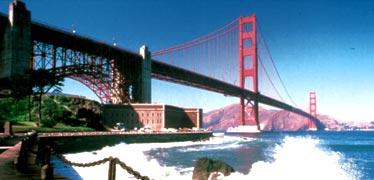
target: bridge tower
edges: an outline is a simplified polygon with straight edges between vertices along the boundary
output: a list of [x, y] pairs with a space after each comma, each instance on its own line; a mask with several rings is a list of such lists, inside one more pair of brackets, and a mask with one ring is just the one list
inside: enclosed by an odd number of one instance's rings
[[[256, 27], [256, 15], [245, 17], [239, 17], [239, 56], [240, 78], [240, 88], [246, 88], [246, 82], [245, 84], [246, 77], [252, 78], [252, 83], [254, 93], [258, 94], [258, 75], [257, 52], [257, 48]], [[258, 102], [257, 98], [249, 99], [247, 104], [245, 102], [246, 97], [242, 96], [240, 99], [241, 111], [241, 124], [245, 126], [245, 106], [249, 103], [252, 105], [253, 117], [258, 129], [260, 130], [259, 117], [259, 111]]]
[[5, 29], [1, 29], [0, 32], [2, 31], [4, 35], [0, 40], [1, 44], [0, 59], [0, 78], [7, 78], [11, 76], [16, 74], [20, 74], [24, 73], [24, 70], [30, 68], [30, 59], [32, 52], [31, 29], [31, 13], [26, 8], [25, 3], [16, 0], [9, 4], [9, 11], [8, 22]]
[[[317, 104], [316, 99], [316, 93], [314, 92], [310, 92], [309, 95], [309, 104], [310, 102], [309, 106], [310, 114], [316, 118], [317, 118], [317, 114], [316, 109], [317, 107], [316, 102]], [[315, 123], [311, 120], [309, 120], [309, 129], [316, 129], [316, 127]]]

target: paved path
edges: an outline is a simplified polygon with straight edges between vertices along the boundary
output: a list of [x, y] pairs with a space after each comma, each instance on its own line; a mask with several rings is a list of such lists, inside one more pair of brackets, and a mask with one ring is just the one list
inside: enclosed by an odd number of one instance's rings
[[[41, 171], [39, 166], [35, 165], [27, 165], [27, 168], [21, 172], [13, 168], [13, 163], [15, 158], [18, 154], [20, 150], [21, 146], [21, 142], [20, 142], [16, 144], [16, 145], [0, 154], [0, 180], [37, 180], [41, 179]], [[53, 179], [59, 179], [64, 180], [68, 178], [66, 178], [55, 174]]]

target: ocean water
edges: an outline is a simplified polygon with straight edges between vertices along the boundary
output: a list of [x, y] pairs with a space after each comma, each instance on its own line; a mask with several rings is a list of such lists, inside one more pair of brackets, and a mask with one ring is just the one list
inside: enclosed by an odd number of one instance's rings
[[[235, 180], [241, 179], [260, 180], [275, 179], [302, 180], [332, 180], [374, 180], [374, 132], [368, 131], [344, 131], [338, 132], [326, 131], [324, 132], [283, 132], [261, 133], [255, 137], [231, 136], [226, 135], [222, 138], [213, 138], [207, 141], [199, 142], [159, 143], [135, 144], [122, 143], [109, 147], [105, 147], [94, 152], [84, 152], [64, 155], [68, 160], [79, 163], [86, 163], [96, 161], [110, 156], [117, 157], [142, 175], [157, 180], [191, 179], [195, 160], [199, 158], [206, 157], [223, 161], [232, 166], [237, 171], [226, 177], [220, 177], [220, 179]], [[53, 162], [56, 172], [75, 180], [108, 179], [108, 163], [92, 167], [71, 167], [54, 158]], [[116, 175], [117, 179], [135, 179], [119, 166], [117, 165]]]

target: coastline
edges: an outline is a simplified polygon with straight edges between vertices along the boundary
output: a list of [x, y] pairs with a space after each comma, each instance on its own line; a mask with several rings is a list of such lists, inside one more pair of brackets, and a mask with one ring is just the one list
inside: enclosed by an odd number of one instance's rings
[[[154, 143], [171, 142], [194, 141], [204, 141], [212, 137], [212, 131], [185, 132], [130, 132], [116, 131], [114, 132], [81, 132], [59, 133], [38, 133], [39, 145], [39, 149], [47, 145], [51, 146], [56, 153], [72, 153], [86, 151], [93, 151], [102, 148], [106, 146], [113, 146], [121, 142], [126, 143]], [[81, 144], [84, 143], [84, 146]]]
[[[194, 132], [125, 132], [117, 131], [115, 132], [77, 132], [45, 133], [37, 133], [37, 143], [39, 151], [45, 147], [48, 146], [52, 147], [55, 152], [59, 154], [62, 153], [67, 153], [89, 151], [100, 149], [106, 146], [112, 146], [122, 142], [129, 143], [143, 143], [166, 142], [197, 141], [203, 141], [208, 139], [212, 136], [212, 132], [208, 131]], [[18, 134], [13, 136], [2, 136], [3, 140], [1, 146], [7, 149], [0, 153], [0, 178], [5, 180], [10, 179], [41, 179], [41, 173], [42, 167], [36, 163], [36, 161], [26, 163], [24, 169], [20, 170], [15, 167], [14, 162], [20, 154], [23, 140], [29, 138], [24, 134]], [[68, 179], [68, 178], [61, 176], [57, 173], [54, 173], [54, 179]], [[37, 156], [35, 155], [31, 155], [29, 151], [30, 156]]]

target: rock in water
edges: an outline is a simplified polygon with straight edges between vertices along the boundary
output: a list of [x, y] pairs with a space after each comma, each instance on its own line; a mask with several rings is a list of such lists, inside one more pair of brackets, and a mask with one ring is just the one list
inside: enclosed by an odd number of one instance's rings
[[231, 174], [233, 172], [235, 172], [234, 168], [224, 162], [219, 160], [215, 160], [207, 158], [200, 158], [196, 160], [193, 172], [192, 179], [195, 180], [208, 180], [209, 176], [213, 173], [217, 175], [217, 174], [221, 173], [225, 176], [227, 176]]

